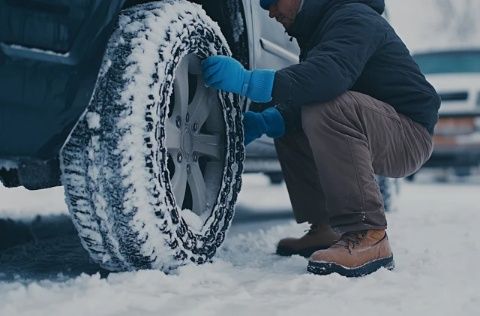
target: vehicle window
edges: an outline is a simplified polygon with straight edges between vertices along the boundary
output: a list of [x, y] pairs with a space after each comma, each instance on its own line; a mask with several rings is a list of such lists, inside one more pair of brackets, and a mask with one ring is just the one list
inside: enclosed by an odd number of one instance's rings
[[427, 74], [444, 73], [480, 73], [480, 51], [471, 51], [467, 52], [451, 52], [431, 53], [419, 54], [414, 56], [414, 58], [420, 67], [423, 73]]

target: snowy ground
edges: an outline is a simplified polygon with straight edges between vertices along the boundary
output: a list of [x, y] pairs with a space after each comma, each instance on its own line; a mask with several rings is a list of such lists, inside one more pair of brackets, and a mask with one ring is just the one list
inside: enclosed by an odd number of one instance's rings
[[[480, 190], [480, 179], [461, 183], [437, 184], [424, 180], [411, 184], [402, 182], [402, 193], [398, 204], [399, 210], [388, 215], [390, 226], [389, 232], [397, 266], [394, 272], [383, 270], [373, 275], [358, 279], [348, 279], [335, 275], [320, 277], [306, 273], [306, 260], [300, 257], [284, 258], [274, 255], [275, 243], [284, 236], [302, 234], [305, 227], [291, 221], [288, 197], [284, 186], [270, 187], [265, 178], [260, 176], [247, 176], [238, 207], [236, 221], [225, 244], [213, 263], [200, 266], [186, 266], [170, 276], [158, 271], [146, 271], [112, 274], [103, 278], [97, 268], [88, 262], [68, 224], [61, 190], [56, 189], [33, 193], [17, 190], [0, 189], [0, 218], [13, 218], [18, 225], [21, 218], [31, 218], [37, 214], [54, 214], [53, 220], [44, 224], [58, 235], [63, 229], [64, 239], [54, 239], [49, 243], [62, 246], [56, 252], [33, 245], [48, 245], [49, 236], [45, 235], [29, 245], [20, 245], [0, 252], [0, 306], [0, 315], [258, 315], [344, 314], [425, 315], [477, 315], [480, 308], [480, 275], [477, 268], [480, 257], [480, 205], [478, 197]], [[23, 267], [31, 273], [26, 275], [17, 267]], [[75, 268], [68, 267], [74, 260], [78, 264]], [[12, 273], [19, 275], [12, 280]]]
[[[11, 247], [0, 247], [0, 315], [250, 315], [346, 315], [354, 313], [360, 315], [374, 314], [385, 315], [480, 315], [480, 274], [477, 268], [480, 256], [480, 178], [461, 183], [437, 184], [424, 179], [413, 184], [403, 183], [397, 211], [388, 215], [390, 227], [389, 234], [397, 266], [393, 272], [383, 270], [361, 279], [348, 279], [335, 275], [319, 277], [306, 273], [306, 260], [300, 257], [282, 258], [273, 254], [276, 242], [286, 236], [302, 235], [305, 226], [295, 224], [291, 218], [288, 197], [284, 186], [271, 187], [262, 176], [246, 176], [234, 224], [226, 241], [213, 263], [200, 266], [186, 266], [170, 275], [155, 271], [107, 274], [89, 261], [78, 240], [68, 219], [61, 189], [32, 192], [0, 188], [0, 236], [8, 240], [0, 240], [0, 246], [12, 243]], [[391, 2], [390, 17], [399, 33], [414, 51], [437, 46], [450, 46], [456, 37], [463, 45], [478, 46], [480, 32], [472, 32], [471, 38], [461, 38], [453, 31], [440, 39], [439, 34], [446, 33], [442, 26], [450, 22], [431, 7], [438, 0], [401, 0]]]

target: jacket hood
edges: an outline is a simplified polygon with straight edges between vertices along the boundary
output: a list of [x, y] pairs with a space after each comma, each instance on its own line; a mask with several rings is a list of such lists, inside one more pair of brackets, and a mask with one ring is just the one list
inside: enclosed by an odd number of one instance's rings
[[315, 30], [315, 26], [319, 24], [327, 11], [337, 6], [345, 4], [356, 3], [362, 3], [367, 5], [373, 9], [379, 14], [383, 14], [385, 7], [385, 0], [304, 0], [303, 8], [297, 15], [291, 28], [287, 30], [288, 35], [298, 38], [299, 42], [304, 41], [310, 37]]

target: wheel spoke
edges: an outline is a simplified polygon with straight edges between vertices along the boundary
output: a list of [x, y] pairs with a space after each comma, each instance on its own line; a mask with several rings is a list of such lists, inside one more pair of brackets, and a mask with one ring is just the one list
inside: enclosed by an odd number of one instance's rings
[[224, 146], [221, 135], [214, 135], [198, 134], [193, 136], [194, 139], [193, 150], [201, 155], [204, 155], [212, 157], [219, 160], [222, 156], [224, 151]]
[[[188, 178], [187, 171], [185, 165], [175, 162], [175, 172], [171, 181], [173, 188], [174, 194], [178, 207], [180, 207], [181, 208], [185, 197], [186, 189]], [[176, 159], [176, 156], [171, 158]]]
[[189, 65], [189, 57], [184, 57], [178, 66], [175, 72], [174, 87], [174, 93], [175, 101], [174, 108], [172, 114], [172, 118], [175, 119], [178, 115], [184, 123], [188, 109], [189, 93], [188, 69]]
[[191, 167], [191, 171], [188, 177], [188, 183], [190, 187], [192, 195], [193, 201], [193, 209], [194, 213], [198, 214], [202, 214], [204, 212], [206, 205], [206, 196], [207, 192], [204, 178], [198, 163], [194, 163], [190, 165]]
[[211, 107], [209, 115], [204, 125], [209, 132], [213, 132], [220, 133], [225, 131], [225, 125], [223, 116], [223, 112], [218, 100], [218, 96], [217, 92], [213, 92], [209, 91], [208, 101]]
[[201, 85], [197, 85], [197, 89], [190, 105], [189, 105], [191, 112], [191, 116], [192, 122], [197, 123], [199, 127], [203, 126], [209, 115], [211, 111], [212, 107], [211, 99], [209, 97], [208, 89]]
[[213, 188], [220, 188], [223, 176], [224, 163], [219, 160], [211, 160], [206, 163], [204, 170], [204, 178], [207, 189], [208, 187], [207, 196], [207, 206], [208, 208], [214, 205], [218, 194], [218, 190], [214, 190]]
[[169, 150], [175, 149], [179, 149], [180, 148], [181, 138], [181, 132], [176, 126], [174, 121], [174, 117], [172, 115], [172, 118], [170, 118], [165, 121], [166, 139], [166, 148]]
[[189, 72], [192, 74], [200, 76], [201, 79], [202, 70], [200, 58], [193, 54], [190, 54], [185, 57], [189, 59]]

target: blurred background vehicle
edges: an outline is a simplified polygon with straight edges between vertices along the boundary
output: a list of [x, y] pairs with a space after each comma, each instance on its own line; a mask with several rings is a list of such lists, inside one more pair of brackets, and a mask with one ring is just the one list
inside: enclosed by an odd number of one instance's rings
[[[442, 102], [439, 115], [439, 121], [435, 129], [434, 140], [434, 149], [431, 159], [426, 163], [425, 168], [435, 168], [441, 171], [452, 170], [455, 175], [460, 177], [469, 176], [480, 164], [480, 49], [445, 49], [424, 52], [415, 54], [414, 57], [430, 83], [435, 87], [441, 98]], [[441, 179], [447, 173], [439, 173]]]

